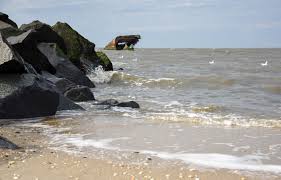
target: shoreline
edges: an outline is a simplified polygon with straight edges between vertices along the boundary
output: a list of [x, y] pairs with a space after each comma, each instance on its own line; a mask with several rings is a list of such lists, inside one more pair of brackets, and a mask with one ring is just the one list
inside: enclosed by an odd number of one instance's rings
[[[61, 151], [53, 150], [48, 147], [48, 140], [42, 133], [42, 129], [34, 127], [10, 126], [2, 126], [0, 132], [3, 136], [8, 138], [20, 146], [22, 149], [11, 151], [13, 150], [0, 150], [0, 180], [8, 179], [39, 180], [50, 179], [57, 180], [72, 179], [79, 180], [96, 178], [101, 180], [106, 179], [130, 179], [128, 180], [137, 179], [176, 179], [217, 180], [221, 179], [236, 180], [256, 180], [267, 179], [276, 180], [280, 177], [268, 176], [255, 176], [254, 172], [248, 175], [241, 173], [241, 171], [219, 170], [199, 170], [180, 164], [173, 164], [169, 167], [169, 161], [163, 166], [158, 163], [156, 158], [153, 158], [152, 162], [136, 164], [138, 163], [120, 162], [107, 159], [99, 159], [92, 157], [78, 156], [74, 154], [70, 154]], [[137, 161], [138, 158], [132, 158], [132, 161]]]

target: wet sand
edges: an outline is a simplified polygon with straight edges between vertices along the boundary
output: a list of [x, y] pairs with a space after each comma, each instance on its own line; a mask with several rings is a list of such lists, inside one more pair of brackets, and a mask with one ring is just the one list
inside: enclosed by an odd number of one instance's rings
[[40, 129], [19, 127], [9, 126], [11, 127], [1, 127], [0, 134], [24, 148], [15, 151], [7, 150], [0, 150], [0, 180], [16, 179], [29, 180], [72, 180], [87, 180], [92, 179], [107, 180], [114, 179], [118, 180], [155, 179], [179, 179], [202, 180], [246, 180], [278, 179], [278, 177], [265, 177], [252, 175], [248, 176], [241, 175], [238, 171], [217, 170], [215, 171], [200, 171], [179, 165], [167, 166], [157, 166], [157, 163], [151, 163], [150, 161], [158, 161], [155, 159], [151, 159], [146, 163], [140, 165], [123, 162], [116, 162], [106, 159], [96, 159], [92, 157], [86, 157], [75, 155], [71, 155], [64, 152], [51, 150], [47, 146], [47, 139], [41, 134]]

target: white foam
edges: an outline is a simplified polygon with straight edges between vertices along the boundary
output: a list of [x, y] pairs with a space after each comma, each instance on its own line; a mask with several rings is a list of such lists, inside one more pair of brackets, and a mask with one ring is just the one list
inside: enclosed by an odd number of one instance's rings
[[105, 83], [109, 83], [111, 80], [113, 75], [119, 72], [115, 71], [104, 71], [102, 67], [100, 66], [96, 68], [94, 68], [96, 69], [87, 76], [91, 79], [89, 80], [93, 81], [95, 83], [100, 84]]
[[180, 160], [188, 164], [193, 164], [205, 167], [214, 168], [224, 169], [239, 170], [254, 171], [258, 171], [276, 173], [281, 173], [281, 166], [279, 165], [263, 164], [261, 160], [266, 158], [259, 156], [255, 156], [251, 155], [239, 157], [230, 155], [220, 154], [197, 154], [189, 153], [191, 154], [173, 153], [164, 152], [148, 151], [141, 151], [142, 153], [168, 160]]

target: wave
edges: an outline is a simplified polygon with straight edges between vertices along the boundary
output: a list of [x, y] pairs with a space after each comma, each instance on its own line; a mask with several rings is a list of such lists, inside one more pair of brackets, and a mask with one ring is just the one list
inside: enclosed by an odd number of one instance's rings
[[21, 126], [35, 127], [44, 129], [44, 133], [51, 139], [50, 143], [52, 146], [50, 148], [63, 151], [72, 154], [83, 154], [84, 152], [83, 148], [93, 148], [111, 151], [115, 152], [114, 154], [118, 154], [116, 151], [121, 153], [126, 152], [139, 152], [142, 154], [160, 158], [164, 160], [181, 161], [189, 165], [196, 165], [202, 167], [221, 169], [240, 170], [248, 172], [265, 172], [274, 173], [278, 174], [281, 173], [281, 166], [273, 164], [264, 164], [262, 160], [266, 160], [269, 158], [267, 156], [259, 155], [252, 155], [236, 156], [227, 154], [211, 153], [186, 153], [178, 152], [170, 153], [172, 152], [159, 151], [140, 149], [129, 149], [120, 147], [111, 143], [118, 141], [126, 141], [132, 138], [128, 137], [113, 138], [97, 139], [87, 139], [87, 134], [79, 134], [59, 133], [65, 130], [63, 128], [53, 127], [53, 126], [40, 123], [38, 124], [21, 124]]
[[123, 72], [113, 71], [105, 71], [100, 67], [98, 67], [90, 74], [88, 76], [93, 82], [97, 84], [108, 83], [122, 83], [123, 85], [128, 84], [138, 86], [146, 85], [147, 86], [159, 86], [163, 87], [167, 86], [171, 86], [181, 83], [172, 78], [159, 78], [153, 79], [155, 78], [147, 79], [147, 78], [135, 75], [128, 74]]
[[226, 169], [236, 170], [253, 171], [258, 171], [276, 173], [281, 173], [281, 166], [279, 165], [264, 164], [260, 161], [266, 158], [263, 158], [265, 157], [254, 155], [250, 155], [239, 157], [230, 155], [222, 154], [207, 153], [205, 154], [183, 153], [170, 153], [166, 152], [148, 151], [141, 151], [141, 153], [148, 154], [152, 156], [158, 157], [162, 159], [171, 160], [180, 160], [188, 164], [193, 164], [205, 167], [213, 168]]
[[203, 125], [214, 126], [235, 127], [254, 127], [275, 128], [281, 128], [281, 120], [275, 119], [261, 119], [249, 118], [240, 116], [233, 114], [224, 115], [205, 112], [195, 113], [197, 112], [186, 112], [185, 110], [181, 110], [177, 112], [170, 112], [152, 113], [148, 113], [146, 117], [147, 120], [150, 120], [158, 122], [164, 121], [171, 122], [175, 122], [188, 123], [194, 125]]
[[182, 78], [179, 79], [162, 77], [163, 78], [148, 78], [136, 75], [129, 74], [124, 72], [112, 71], [104, 71], [101, 67], [97, 67], [90, 75], [88, 75], [91, 80], [95, 83], [97, 84], [108, 83], [116, 83], [124, 85], [142, 86], [149, 87], [168, 87], [166, 88], [175, 87], [181, 87], [186, 86], [190, 87], [199, 86], [214, 87], [216, 88], [221, 87], [225, 87], [234, 85], [237, 81], [233, 79], [225, 79], [224, 77], [212, 76], [194, 76]]

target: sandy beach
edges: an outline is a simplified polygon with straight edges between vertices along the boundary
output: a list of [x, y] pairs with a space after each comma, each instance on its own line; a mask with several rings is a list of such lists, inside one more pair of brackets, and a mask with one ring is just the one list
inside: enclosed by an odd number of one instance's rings
[[[187, 166], [182, 166], [181, 164], [169, 166], [157, 166], [157, 159], [148, 159], [146, 163], [138, 164], [113, 161], [108, 159], [96, 159], [91, 157], [87, 157], [53, 150], [47, 147], [46, 139], [37, 128], [26, 128], [23, 132], [23, 127], [19, 127], [15, 126], [11, 127], [2, 127], [0, 131], [1, 135], [5, 136], [22, 147], [21, 149], [15, 151], [7, 150], [0, 150], [0, 179], [3, 180], [13, 179], [32, 180], [87, 180], [91, 179], [108, 180], [112, 179], [121, 180], [125, 180], [148, 179], [153, 180], [160, 179], [179, 179], [202, 180], [256, 180], [269, 179], [274, 180], [279, 178], [272, 176], [268, 177], [256, 176], [254, 174], [243, 176], [239, 171], [215, 170], [199, 170], [191, 168]], [[132, 162], [138, 160], [132, 158]]]

